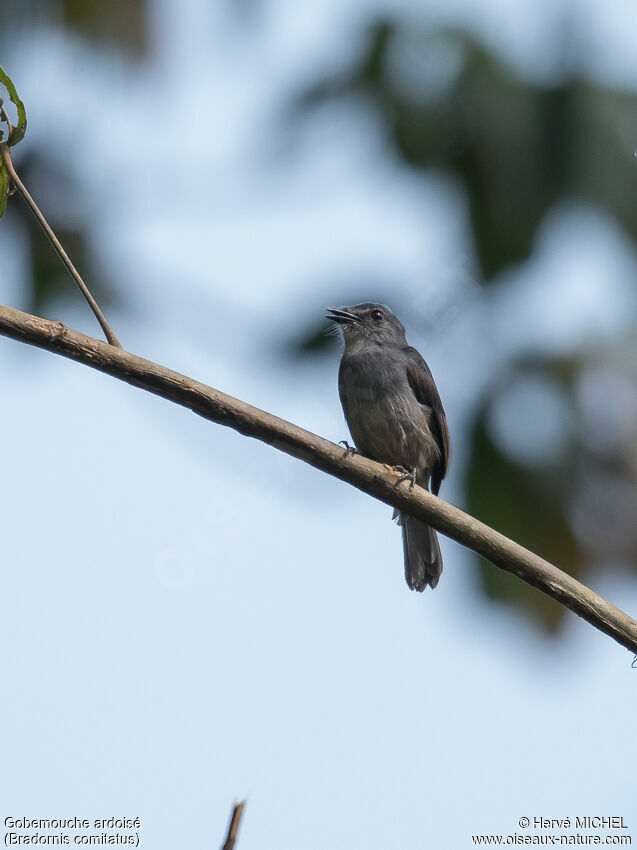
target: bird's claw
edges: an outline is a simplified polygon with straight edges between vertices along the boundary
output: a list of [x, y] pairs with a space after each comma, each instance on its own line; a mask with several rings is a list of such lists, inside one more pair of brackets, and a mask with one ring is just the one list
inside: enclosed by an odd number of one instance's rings
[[346, 448], [344, 454], [347, 456], [353, 455], [359, 453], [355, 446], [351, 446], [346, 440], [341, 440], [338, 445], [342, 445]]
[[397, 465], [392, 468], [394, 472], [399, 473], [400, 477], [396, 481], [394, 486], [396, 487], [404, 481], [410, 481], [410, 489], [414, 489], [413, 488], [416, 482], [416, 470], [414, 469], [409, 470], [402, 466]]

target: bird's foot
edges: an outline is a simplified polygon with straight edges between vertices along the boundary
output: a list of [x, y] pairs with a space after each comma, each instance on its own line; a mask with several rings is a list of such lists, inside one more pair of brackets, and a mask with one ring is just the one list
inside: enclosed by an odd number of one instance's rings
[[344, 454], [347, 456], [358, 454], [358, 451], [355, 446], [351, 446], [346, 440], [339, 441], [339, 445], [343, 445], [345, 448]]
[[395, 483], [395, 488], [404, 481], [410, 481], [410, 489], [413, 489], [416, 482], [416, 470], [414, 469], [409, 470], [402, 466], [398, 465], [391, 468], [396, 473], [400, 474], [400, 476]]

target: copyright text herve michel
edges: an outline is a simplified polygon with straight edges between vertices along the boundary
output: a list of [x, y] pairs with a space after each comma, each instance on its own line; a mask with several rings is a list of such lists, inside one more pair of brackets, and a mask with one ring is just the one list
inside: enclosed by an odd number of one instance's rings
[[622, 816], [602, 815], [598, 816], [577, 816], [572, 819], [568, 817], [564, 818], [557, 818], [533, 817], [530, 825], [535, 829], [567, 830], [572, 828], [579, 829], [586, 829], [615, 830], [628, 828]]

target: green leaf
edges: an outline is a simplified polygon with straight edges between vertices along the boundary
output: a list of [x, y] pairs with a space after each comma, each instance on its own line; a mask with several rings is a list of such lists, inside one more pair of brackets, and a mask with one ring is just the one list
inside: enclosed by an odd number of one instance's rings
[[17, 124], [12, 130], [8, 140], [8, 145], [14, 145], [21, 141], [25, 134], [27, 125], [26, 111], [23, 103], [18, 95], [14, 83], [0, 65], [0, 82], [7, 88], [12, 103], [16, 106], [17, 112]]
[[5, 214], [9, 184], [8, 175], [4, 163], [0, 167], [0, 219]]

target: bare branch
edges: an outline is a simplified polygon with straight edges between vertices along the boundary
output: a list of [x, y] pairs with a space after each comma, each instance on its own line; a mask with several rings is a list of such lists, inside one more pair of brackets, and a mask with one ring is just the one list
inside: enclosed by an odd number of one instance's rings
[[46, 320], [0, 305], [0, 334], [44, 349], [77, 361], [190, 409], [202, 417], [232, 428], [242, 434], [259, 439], [276, 448], [346, 482], [380, 500], [425, 521], [434, 528], [483, 556], [497, 566], [516, 575], [568, 608], [633, 652], [637, 652], [637, 622], [583, 584], [533, 553], [455, 507], [417, 486], [412, 489], [396, 486], [397, 475], [387, 467], [358, 455], [350, 455], [340, 447], [288, 422], [162, 366], [69, 329], [60, 322]]
[[[5, 142], [0, 142], [0, 157], [12, 182], [19, 193], [40, 225], [56, 253], [71, 277], [80, 290], [98, 321], [109, 343], [114, 346], [121, 348], [121, 345], [97, 303], [50, 226], [41, 211], [20, 179], [13, 165], [9, 144]], [[6, 115], [3, 107], [1, 112]]]
[[225, 842], [220, 850], [233, 850], [236, 842], [239, 827], [245, 806], [245, 801], [234, 804], [233, 811], [231, 817]]

